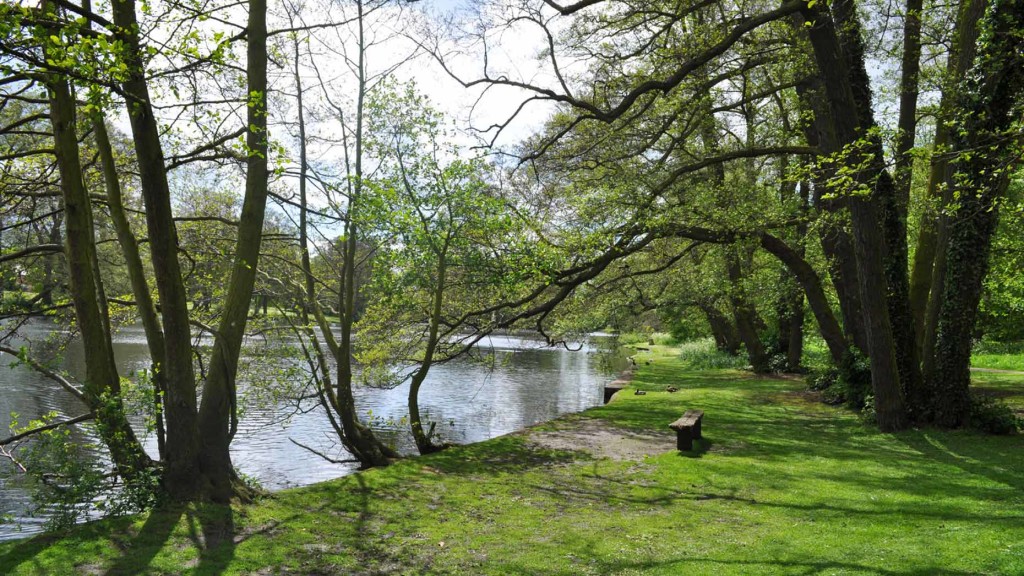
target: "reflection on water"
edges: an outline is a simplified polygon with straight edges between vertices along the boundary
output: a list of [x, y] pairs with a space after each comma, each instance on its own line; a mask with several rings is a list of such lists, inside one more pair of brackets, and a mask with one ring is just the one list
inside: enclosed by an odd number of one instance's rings
[[[566, 414], [601, 404], [603, 383], [610, 379], [601, 368], [604, 363], [591, 346], [578, 351], [548, 348], [533, 340], [504, 336], [487, 339], [475, 359], [462, 359], [433, 367], [420, 392], [421, 411], [426, 422], [436, 422], [436, 432], [445, 441], [460, 443], [478, 442]], [[346, 458], [321, 408], [311, 401], [280, 397], [269, 402], [256, 383], [240, 382], [241, 422], [231, 450], [236, 467], [271, 490], [328, 480], [354, 471], [356, 464], [333, 464], [293, 444], [292, 439], [340, 460]], [[21, 423], [53, 410], [64, 416], [76, 416], [86, 411], [80, 402], [51, 381], [24, 367], [9, 367], [9, 357], [0, 362], [0, 436], [6, 436], [12, 412], [19, 414]], [[371, 420], [376, 428], [405, 455], [415, 452], [415, 446], [405, 424], [408, 383], [392, 389], [356, 388], [355, 393], [361, 417]], [[19, 519], [20, 527], [0, 523], [0, 540], [40, 531], [43, 519], [22, 518], [30, 506], [25, 492], [10, 484], [10, 462], [0, 462], [0, 515], [11, 514]], [[130, 375], [149, 366], [148, 352], [141, 328], [125, 328], [115, 337], [115, 353], [123, 375]], [[85, 373], [81, 347], [73, 343], [64, 354], [63, 368], [76, 377]], [[50, 325], [39, 323], [23, 331], [33, 340], [43, 340]], [[146, 446], [152, 455], [156, 453], [156, 439], [148, 436]]]

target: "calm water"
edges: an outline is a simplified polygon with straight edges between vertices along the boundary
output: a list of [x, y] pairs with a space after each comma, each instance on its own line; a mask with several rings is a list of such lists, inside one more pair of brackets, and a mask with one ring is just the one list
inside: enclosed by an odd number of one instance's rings
[[[511, 432], [565, 414], [601, 404], [603, 384], [612, 379], [594, 347], [585, 347], [579, 351], [543, 347], [541, 342], [515, 337], [494, 337], [486, 340], [477, 360], [465, 359], [434, 367], [419, 394], [424, 420], [437, 422], [436, 432], [445, 440], [460, 443], [476, 442]], [[240, 382], [240, 404], [244, 410], [231, 451], [236, 468], [273, 490], [318, 482], [353, 472], [355, 464], [332, 464], [294, 444], [292, 439], [341, 460], [347, 455], [333, 440], [334, 436], [323, 410], [311, 402], [284, 397], [268, 399], [262, 386]], [[19, 414], [22, 423], [52, 410], [69, 417], [86, 412], [80, 402], [49, 380], [24, 367], [11, 367], [9, 355], [0, 359], [0, 437], [6, 436], [12, 411]], [[356, 388], [357, 404], [364, 419], [371, 416], [377, 429], [403, 453], [412, 453], [415, 447], [405, 426], [397, 422], [407, 415], [408, 384], [390, 389]], [[0, 516], [13, 515], [18, 524], [0, 524], [0, 540], [25, 536], [40, 530], [44, 520], [24, 517], [30, 506], [26, 494], [8, 480], [13, 466], [5, 459], [0, 462]], [[124, 328], [115, 337], [115, 352], [123, 375], [129, 375], [150, 365], [142, 328]], [[64, 355], [64, 369], [74, 375], [85, 374], [81, 347], [72, 344]], [[50, 325], [39, 323], [22, 331], [33, 340], [43, 340]], [[147, 451], [156, 454], [156, 438], [146, 438]], [[265, 363], [254, 370], [261, 375], [271, 373]], [[259, 361], [263, 354], [253, 353], [253, 361]], [[88, 435], [87, 426], [77, 433]]]

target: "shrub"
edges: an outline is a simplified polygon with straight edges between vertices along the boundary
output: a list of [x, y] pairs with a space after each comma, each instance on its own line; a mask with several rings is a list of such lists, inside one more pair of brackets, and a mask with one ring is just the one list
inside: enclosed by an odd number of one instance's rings
[[[16, 445], [19, 460], [25, 467], [26, 474], [17, 477], [20, 484], [29, 492], [33, 505], [33, 513], [46, 518], [45, 526], [47, 530], [66, 529], [81, 521], [98, 515], [115, 516], [138, 513], [155, 505], [160, 494], [159, 475], [156, 469], [139, 474], [127, 482], [118, 482], [119, 477], [107, 469], [106, 458], [96, 456], [100, 446], [80, 441], [67, 425], [58, 428], [42, 431], [22, 440]], [[20, 427], [15, 417], [10, 427], [14, 434], [36, 429], [57, 420], [57, 412], [50, 412], [41, 419], [29, 422], [27, 426]]]
[[996, 355], [1009, 354], [1024, 354], [1024, 342], [1013, 341], [1009, 342], [995, 341], [987, 339], [982, 339], [974, 344], [972, 348], [972, 353], [977, 354], [992, 354]]
[[772, 355], [771, 355], [768, 361], [768, 368], [771, 373], [782, 373], [790, 371], [790, 368], [787, 355], [782, 353], [777, 353]]
[[822, 370], [809, 374], [807, 381], [809, 389], [813, 391], [824, 391], [836, 384], [839, 378], [839, 372], [837, 368], [830, 366]]
[[859, 410], [864, 409], [868, 395], [872, 393], [870, 365], [866, 357], [855, 351], [849, 351], [844, 357], [839, 370], [839, 383], [845, 388], [845, 403], [848, 407]]
[[989, 434], [1006, 435], [1016, 432], [1023, 425], [1011, 407], [992, 395], [977, 393], [972, 393], [969, 420], [969, 425], [973, 428]]
[[651, 337], [655, 345], [673, 346], [679, 343], [679, 340], [673, 335], [659, 332], [655, 332]]
[[874, 398], [873, 394], [867, 394], [864, 400], [864, 405], [861, 411], [861, 415], [865, 422], [873, 424], [877, 422], [877, 414], [875, 409]]
[[680, 347], [680, 359], [687, 363], [690, 368], [697, 370], [725, 369], [730, 368], [741, 368], [747, 365], [747, 359], [743, 356], [735, 356], [722, 351], [717, 348], [713, 339], [708, 338], [683, 343]]
[[857, 410], [864, 410], [867, 406], [872, 391], [871, 384], [870, 368], [867, 359], [855, 352], [849, 352], [839, 367], [832, 366], [811, 374], [808, 380], [808, 389], [816, 391], [821, 391], [824, 402], [831, 405], [838, 405], [842, 404]]

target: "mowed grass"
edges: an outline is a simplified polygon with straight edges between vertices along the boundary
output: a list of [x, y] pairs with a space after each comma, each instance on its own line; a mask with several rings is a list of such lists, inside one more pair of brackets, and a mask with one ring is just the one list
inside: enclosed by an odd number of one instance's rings
[[1024, 373], [986, 372], [974, 371], [971, 375], [973, 388], [977, 391], [998, 398], [1014, 409], [1024, 419]]
[[971, 367], [1024, 372], [1024, 342], [1010, 343], [983, 342], [975, 347], [971, 360]]
[[[0, 546], [0, 572], [19, 574], [428, 574], [562, 575], [599, 574], [855, 574], [926, 575], [1024, 574], [1024, 436], [992, 437], [964, 431], [911, 430], [897, 434], [880, 434], [851, 413], [814, 402], [799, 381], [753, 377], [740, 371], [689, 372], [668, 348], [656, 347], [640, 356], [634, 385], [648, 393], [638, 396], [626, 389], [609, 405], [568, 419], [596, 419], [607, 429], [660, 433], [687, 408], [705, 409], [704, 439], [695, 453], [657, 452], [629, 461], [601, 459], [583, 452], [540, 449], [525, 434], [513, 435], [278, 494], [251, 506], [197, 506], [156, 512], [144, 517], [97, 522], [66, 532]], [[1021, 393], [1024, 383], [1004, 380], [999, 386]], [[670, 384], [681, 389], [674, 394], [663, 391]]]

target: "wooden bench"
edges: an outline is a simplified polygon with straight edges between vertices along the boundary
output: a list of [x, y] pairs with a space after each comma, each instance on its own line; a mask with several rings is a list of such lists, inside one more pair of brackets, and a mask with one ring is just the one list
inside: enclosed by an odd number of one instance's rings
[[687, 410], [682, 417], [670, 424], [669, 427], [676, 431], [677, 435], [677, 448], [682, 451], [689, 451], [693, 449], [693, 440], [702, 438], [701, 429], [701, 423], [704, 412], [701, 410]]

